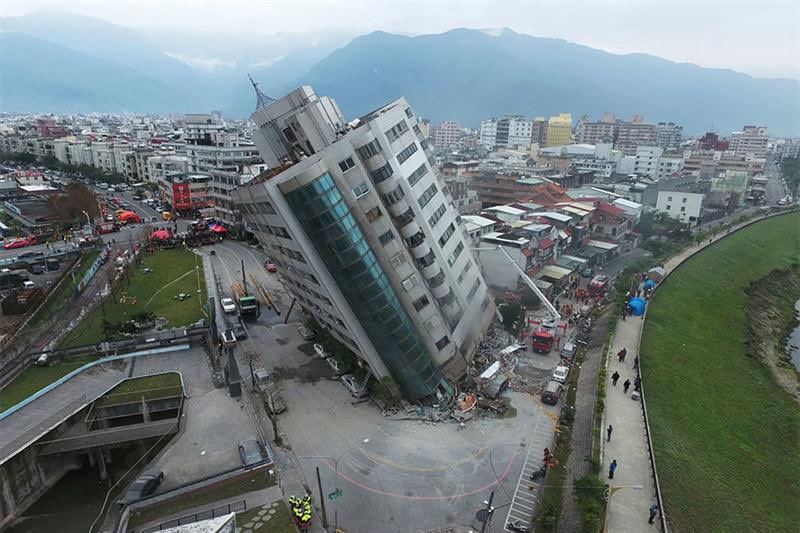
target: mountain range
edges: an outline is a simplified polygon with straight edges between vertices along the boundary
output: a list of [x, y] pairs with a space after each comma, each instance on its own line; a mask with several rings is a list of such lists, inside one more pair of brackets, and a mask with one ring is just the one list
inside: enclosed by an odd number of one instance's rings
[[[507, 29], [492, 32], [464, 29], [413, 37], [380, 32], [354, 37], [342, 34], [312, 38], [306, 35], [251, 35], [226, 48], [215, 43], [230, 42], [230, 34], [204, 35], [204, 48], [192, 47], [190, 35], [166, 37], [163, 33], [138, 31], [100, 20], [62, 12], [43, 12], [0, 20], [0, 112], [200, 112], [219, 109], [231, 117], [247, 117], [256, 102], [246, 74], [251, 73], [266, 93], [277, 98], [300, 84], [311, 84], [318, 93], [333, 96], [349, 119], [404, 95], [420, 115], [432, 120], [457, 119], [465, 126], [476, 127], [482, 118], [513, 113], [532, 117], [571, 112], [574, 118], [611, 112], [622, 118], [643, 114], [649, 122], [672, 121], [683, 125], [687, 133], [700, 133], [712, 129], [726, 133], [748, 124], [766, 124], [773, 135], [800, 136], [800, 81], [785, 79], [762, 79], [725, 69], [705, 68], [642, 54], [617, 55], [562, 40], [519, 34]], [[211, 57], [215, 49], [226, 52], [225, 58]]]

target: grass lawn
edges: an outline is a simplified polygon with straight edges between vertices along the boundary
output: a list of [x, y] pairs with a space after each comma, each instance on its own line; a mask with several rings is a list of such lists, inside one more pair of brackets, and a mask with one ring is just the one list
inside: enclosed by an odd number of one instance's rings
[[175, 372], [164, 373], [125, 380], [95, 402], [95, 407], [100, 407], [142, 400], [141, 398], [149, 399], [168, 398], [182, 394], [182, 387], [179, 374]]
[[67, 374], [89, 362], [96, 359], [90, 357], [69, 361], [46, 367], [33, 366], [25, 370], [13, 381], [0, 391], [0, 412], [4, 411]]
[[[254, 533], [296, 533], [297, 530], [294, 525], [289, 508], [283, 501], [278, 501], [272, 503], [250, 509], [241, 513], [237, 513], [236, 518], [237, 526], [241, 530], [246, 527]], [[270, 514], [269, 511], [274, 509], [275, 513]]]
[[[111, 296], [105, 298], [104, 305], [96, 308], [71, 332], [62, 340], [60, 347], [65, 348], [98, 343], [104, 340], [103, 335], [102, 321], [104, 317], [110, 322], [121, 322], [129, 319], [130, 315], [145, 310], [153, 312], [156, 316], [168, 318], [168, 327], [186, 326], [204, 318], [203, 306], [206, 300], [206, 293], [201, 260], [196, 254], [184, 249], [159, 250], [152, 256], [146, 257], [138, 269], [132, 268], [130, 283], [123, 280], [115, 290], [116, 303]], [[180, 302], [173, 298], [180, 293], [190, 294], [192, 297]], [[152, 272], [145, 274], [138, 270], [148, 267]]]
[[800, 260], [800, 214], [795, 213], [759, 222], [723, 240], [689, 260], [672, 275], [656, 293], [649, 310], [642, 343], [641, 363], [660, 479], [665, 501], [665, 511], [677, 531], [795, 531], [800, 520], [800, 407], [776, 383], [768, 368], [753, 354], [747, 354], [746, 296], [744, 289], [773, 270]]
[[[73, 282], [71, 274], [69, 275], [57, 289], [46, 306], [42, 308], [35, 318], [31, 321], [34, 325], [46, 320], [53, 316], [57, 310], [61, 309], [75, 293], [76, 283]], [[79, 282], [90, 268], [100, 254], [100, 250], [89, 250], [81, 256], [79, 265], [75, 272], [74, 279]]]
[[132, 512], [129, 521], [129, 527], [134, 527], [151, 522], [158, 519], [188, 510], [209, 505], [216, 502], [276, 485], [276, 479], [268, 474], [266, 467], [252, 471], [250, 475], [221, 486], [213, 488], [207, 491], [188, 495], [145, 508], [138, 512]]

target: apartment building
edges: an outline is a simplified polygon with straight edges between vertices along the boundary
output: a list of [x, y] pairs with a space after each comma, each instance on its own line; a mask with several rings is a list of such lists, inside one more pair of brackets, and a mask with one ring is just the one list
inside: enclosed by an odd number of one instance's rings
[[562, 113], [557, 116], [552, 117], [548, 120], [545, 146], [548, 147], [570, 144], [572, 133], [572, 115], [569, 113]]
[[577, 132], [577, 142], [583, 144], [591, 144], [593, 145], [607, 143], [613, 143], [617, 135], [617, 121], [614, 115], [610, 114], [605, 114], [600, 121], [595, 122], [582, 120]]
[[635, 151], [633, 173], [642, 176], [656, 177], [658, 173], [660, 156], [663, 154], [663, 149], [656, 146], [638, 146]]
[[768, 151], [768, 139], [767, 128], [764, 126], [757, 126], [747, 125], [739, 132], [733, 132], [730, 140], [731, 144], [729, 149], [733, 151], [737, 157], [765, 159]]
[[546, 147], [548, 121], [543, 117], [535, 117], [532, 122], [531, 144], [535, 144], [541, 147]]
[[262, 157], [273, 169], [233, 192], [248, 227], [270, 248], [270, 254], [281, 270], [287, 287], [302, 308], [358, 356], [373, 377], [380, 379], [390, 376], [409, 400], [436, 403], [453, 395], [452, 381], [462, 376], [494, 314], [494, 306], [442, 177], [408, 103], [401, 98], [347, 125], [333, 99], [318, 96], [306, 85], [257, 110], [251, 117], [258, 128], [253, 137]]
[[498, 119], [493, 117], [494, 118], [485, 119], [481, 121], [479, 133], [479, 146], [487, 150], [493, 150], [497, 143], [497, 139]]
[[617, 125], [617, 137], [615, 143], [615, 148], [619, 150], [626, 156], [635, 155], [637, 147], [642, 146], [658, 146], [658, 130], [656, 125], [643, 123], [641, 117], [636, 117], [629, 122], [622, 122]]
[[533, 124], [531, 121], [520, 115], [509, 115], [496, 121], [496, 127], [495, 148], [515, 148], [520, 147], [526, 150], [531, 144], [531, 140]]
[[677, 151], [680, 147], [682, 141], [683, 127], [672, 122], [659, 122], [656, 126], [656, 145], [660, 147], [665, 151]]
[[183, 126], [183, 138], [186, 143], [185, 152], [189, 162], [189, 172], [212, 176], [211, 201], [215, 211], [215, 217], [229, 224], [234, 224], [240, 221], [241, 216], [230, 196], [232, 190], [253, 178], [260, 170], [258, 166], [261, 162], [258, 151], [252, 142], [241, 138], [238, 130], [227, 127], [224, 121], [216, 114], [194, 114], [185, 116]]
[[460, 123], [452, 120], [442, 120], [435, 129], [433, 134], [434, 146], [436, 150], [443, 151], [451, 150], [459, 147], [462, 135]]
[[184, 215], [192, 216], [193, 212], [212, 206], [211, 191], [212, 178], [208, 175], [198, 174], [170, 174], [159, 179], [158, 183], [161, 196], [174, 210]]
[[691, 226], [695, 226], [699, 222], [704, 201], [705, 195], [701, 193], [696, 193], [679, 191], [661, 190], [658, 194], [656, 202], [656, 209]]

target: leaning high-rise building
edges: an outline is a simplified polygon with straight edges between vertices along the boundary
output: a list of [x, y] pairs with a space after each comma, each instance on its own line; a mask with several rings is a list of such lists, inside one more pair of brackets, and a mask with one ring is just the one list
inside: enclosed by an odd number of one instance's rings
[[333, 99], [317, 96], [310, 87], [304, 85], [276, 102], [263, 98], [252, 118], [257, 127], [253, 140], [271, 171], [233, 192], [248, 226], [266, 246], [297, 302], [362, 360], [376, 378], [391, 376], [409, 400], [436, 401], [453, 394], [452, 382], [462, 376], [493, 316], [494, 306], [444, 181], [411, 108], [403, 97], [357, 120], [346, 123]]

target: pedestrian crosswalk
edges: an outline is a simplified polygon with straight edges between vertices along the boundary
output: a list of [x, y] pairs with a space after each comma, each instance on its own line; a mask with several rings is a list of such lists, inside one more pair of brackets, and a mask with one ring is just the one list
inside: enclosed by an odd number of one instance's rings
[[527, 443], [527, 450], [526, 455], [504, 525], [503, 531], [514, 532], [508, 526], [513, 523], [527, 530], [532, 523], [535, 516], [543, 479], [532, 481], [530, 476], [542, 467], [542, 453], [545, 447], [549, 447], [553, 433], [552, 428], [548, 427], [547, 419], [540, 417], [535, 424], [532, 437]]

